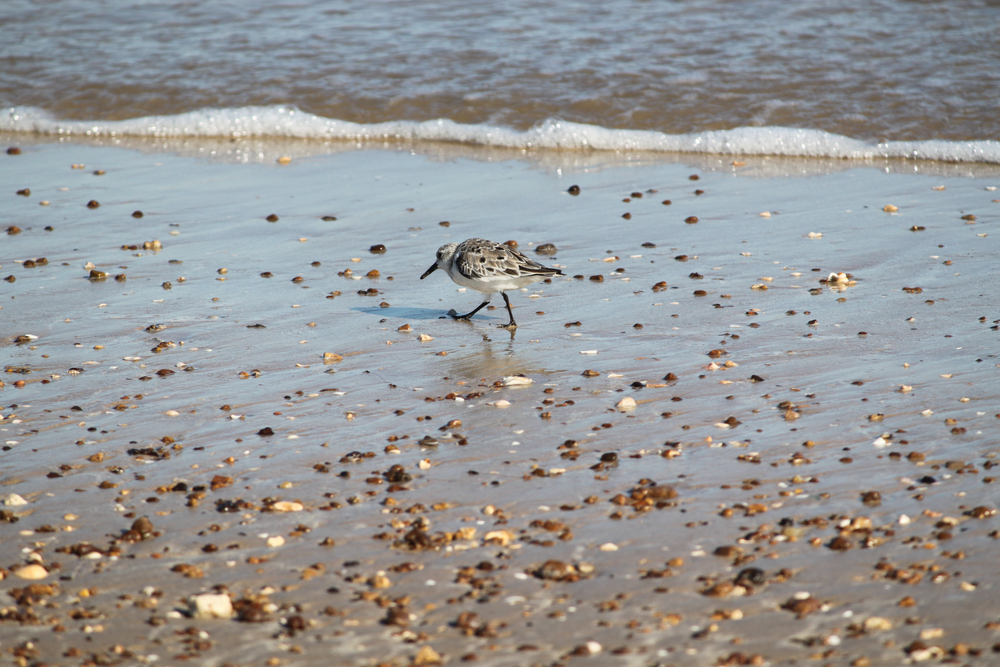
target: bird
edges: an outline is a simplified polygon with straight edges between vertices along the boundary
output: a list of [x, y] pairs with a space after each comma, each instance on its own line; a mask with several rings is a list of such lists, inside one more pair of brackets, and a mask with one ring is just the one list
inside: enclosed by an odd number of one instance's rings
[[454, 319], [467, 321], [491, 301], [493, 294], [499, 292], [504, 299], [511, 322], [500, 327], [512, 330], [517, 327], [505, 290], [518, 289], [547, 278], [564, 275], [560, 269], [545, 266], [531, 259], [508, 245], [479, 238], [471, 238], [459, 243], [446, 243], [437, 250], [435, 262], [420, 277], [421, 281], [439, 268], [445, 271], [455, 283], [485, 294], [484, 302], [465, 315], [458, 315], [453, 308], [448, 314]]

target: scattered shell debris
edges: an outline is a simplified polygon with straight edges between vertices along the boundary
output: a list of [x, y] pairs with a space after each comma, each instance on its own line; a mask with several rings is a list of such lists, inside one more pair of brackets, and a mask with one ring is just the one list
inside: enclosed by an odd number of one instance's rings
[[[750, 191], [728, 184], [742, 160], [698, 158], [698, 191], [688, 182], [693, 168], [673, 163], [575, 170], [582, 188], [547, 170], [506, 170], [520, 193], [543, 181], [553, 196], [534, 201], [545, 227], [525, 227], [520, 246], [543, 258], [559, 252], [566, 275], [510, 297], [519, 328], [505, 331], [506, 307], [497, 300], [466, 323], [446, 317], [449, 301], [479, 298], [417, 280], [437, 249], [483, 215], [477, 206], [441, 197], [442, 188], [475, 193], [497, 173], [494, 162], [424, 160], [419, 151], [352, 151], [295, 161], [302, 146], [266, 152], [267, 179], [237, 167], [71, 142], [36, 143], [13, 161], [35, 176], [8, 189], [4, 240], [0, 396], [4, 539], [0, 620], [6, 653], [15, 664], [330, 664], [330, 657], [365, 665], [507, 664], [766, 665], [886, 665], [925, 661], [991, 665], [1000, 629], [993, 597], [997, 526], [997, 316], [982, 295], [995, 293], [995, 255], [978, 234], [996, 221], [979, 167], [928, 164], [920, 176], [871, 174], [864, 195], [854, 194], [850, 164], [802, 177], [758, 178]], [[100, 190], [62, 193], [66, 164], [101, 164]], [[426, 190], [366, 177], [418, 159]], [[489, 214], [517, 219], [525, 202], [503, 196]], [[134, 164], [156, 173], [157, 182], [115, 183]], [[903, 205], [906, 219], [877, 213], [889, 198]], [[805, 243], [815, 227], [838, 231], [824, 244]], [[795, 171], [812, 162], [767, 159]], [[329, 179], [345, 163], [357, 178]]]

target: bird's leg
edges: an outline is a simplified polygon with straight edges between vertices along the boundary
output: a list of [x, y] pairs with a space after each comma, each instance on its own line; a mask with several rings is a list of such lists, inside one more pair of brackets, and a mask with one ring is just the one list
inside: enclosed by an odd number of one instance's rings
[[501, 291], [501, 294], [504, 300], [510, 317], [510, 321], [508, 325], [502, 326], [502, 328], [510, 329], [514, 329], [518, 326], [514, 320], [509, 299], [506, 294], [507, 293]]
[[453, 310], [448, 313], [453, 319], [459, 320], [463, 320], [467, 321], [476, 313], [484, 307], [489, 304], [491, 299], [489, 297], [484, 301], [472, 311], [464, 315], [459, 315]]

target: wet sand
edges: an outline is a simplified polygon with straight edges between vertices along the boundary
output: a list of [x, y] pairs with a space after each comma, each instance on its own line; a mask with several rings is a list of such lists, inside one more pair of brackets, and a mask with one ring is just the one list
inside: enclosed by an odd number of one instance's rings
[[[4, 230], [0, 254], [0, 286], [2, 546], [1, 648], [19, 664], [296, 665], [352, 664], [888, 665], [925, 660], [991, 665], [998, 645], [996, 481], [1000, 400], [996, 256], [1000, 168], [908, 162], [861, 163], [675, 156], [503, 152], [437, 145], [350, 149], [302, 144], [187, 146], [61, 144], [7, 137], [22, 153], [0, 156]], [[420, 282], [439, 245], [476, 236], [507, 242], [568, 275], [510, 295], [520, 327], [510, 334], [501, 298], [467, 324], [442, 318], [450, 308], [465, 312], [481, 301], [437, 273]], [[232, 618], [193, 618], [190, 600], [203, 593], [224, 593], [235, 606]], [[531, 378], [528, 386], [503, 386], [512, 375]], [[557, 255], [535, 255], [543, 242], [556, 245]]]

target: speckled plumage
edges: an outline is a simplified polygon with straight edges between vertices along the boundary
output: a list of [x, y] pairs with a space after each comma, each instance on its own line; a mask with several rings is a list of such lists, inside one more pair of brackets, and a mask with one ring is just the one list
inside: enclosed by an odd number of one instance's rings
[[438, 249], [436, 262], [420, 277], [423, 279], [439, 268], [445, 271], [453, 281], [462, 286], [484, 293], [486, 298], [477, 308], [465, 315], [457, 315], [454, 310], [448, 312], [453, 318], [467, 320], [490, 302], [493, 294], [499, 292], [504, 299], [510, 318], [507, 328], [517, 327], [505, 290], [518, 289], [544, 279], [563, 274], [561, 270], [541, 265], [510, 246], [483, 239], [474, 238], [458, 243], [448, 243]]

